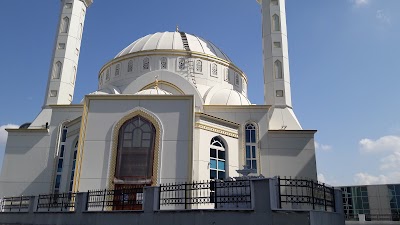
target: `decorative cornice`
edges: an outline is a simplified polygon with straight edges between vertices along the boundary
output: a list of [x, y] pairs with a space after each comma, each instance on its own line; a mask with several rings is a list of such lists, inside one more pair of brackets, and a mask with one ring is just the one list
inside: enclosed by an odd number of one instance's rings
[[238, 139], [239, 138], [238, 133], [235, 133], [231, 131], [226, 130], [216, 127], [204, 124], [197, 122], [195, 125], [195, 127], [201, 129], [213, 132], [227, 136]]
[[41, 132], [46, 133], [50, 132], [49, 131], [49, 130], [45, 128], [37, 129], [26, 129], [10, 128], [6, 128], [5, 130], [10, 133], [43, 133]]
[[296, 134], [314, 134], [318, 131], [316, 130], [270, 130], [267, 132], [275, 134], [285, 134], [289, 133]]
[[222, 123], [229, 126], [236, 128], [237, 128], [241, 125], [240, 124], [230, 121], [217, 117], [207, 114], [199, 112], [195, 112], [196, 116], [198, 116], [198, 117], [207, 119], [217, 122]]
[[204, 105], [204, 108], [205, 110], [210, 109], [253, 109], [268, 110], [273, 106], [269, 105]]

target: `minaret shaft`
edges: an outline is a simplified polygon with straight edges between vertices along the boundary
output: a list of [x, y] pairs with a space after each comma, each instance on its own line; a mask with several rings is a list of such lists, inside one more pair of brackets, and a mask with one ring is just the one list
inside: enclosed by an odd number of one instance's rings
[[270, 115], [270, 120], [269, 129], [302, 129], [292, 109], [289, 62], [288, 51], [288, 44], [286, 20], [285, 0], [257, 0], [261, 4], [262, 14], [262, 32], [264, 79], [264, 100], [266, 105], [271, 105], [272, 107]]
[[91, 0], [61, 0], [60, 15], [58, 27], [51, 61], [47, 87], [45, 95], [44, 107], [48, 105], [53, 105], [71, 104], [73, 99], [76, 76], [81, 46], [82, 36], [87, 6], [88, 8], [92, 2]]

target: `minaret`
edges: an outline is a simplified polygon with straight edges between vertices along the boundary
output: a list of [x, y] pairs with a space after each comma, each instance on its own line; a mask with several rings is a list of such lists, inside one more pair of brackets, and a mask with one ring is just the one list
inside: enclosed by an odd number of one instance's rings
[[269, 130], [273, 130], [285, 129], [292, 130], [300, 130], [302, 129], [292, 109], [289, 64], [287, 30], [286, 21], [285, 0], [257, 0], [261, 4], [262, 12], [262, 33], [264, 77], [264, 91], [265, 105], [272, 105], [270, 116]]
[[71, 104], [73, 98], [76, 76], [81, 45], [82, 35], [87, 7], [88, 8], [93, 2], [93, 0], [61, 0], [60, 16], [53, 53], [45, 96], [44, 107], [50, 105], [56, 105]]

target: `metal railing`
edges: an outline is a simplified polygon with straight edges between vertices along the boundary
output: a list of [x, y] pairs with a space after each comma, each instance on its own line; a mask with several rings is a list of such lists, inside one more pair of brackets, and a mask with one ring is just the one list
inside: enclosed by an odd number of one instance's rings
[[19, 197], [5, 197], [0, 201], [1, 212], [28, 212], [29, 209], [31, 196], [21, 196]]
[[279, 192], [279, 196], [280, 208], [287, 209], [307, 209], [328, 211], [335, 212], [335, 203], [334, 188], [318, 182], [312, 180], [304, 179], [293, 179], [284, 177], [286, 178], [278, 178]]
[[211, 208], [251, 208], [251, 193], [250, 182], [249, 180], [231, 181], [226, 181], [213, 180], [209, 181], [186, 183], [173, 183], [160, 185], [160, 206], [177, 205], [184, 206], [184, 209], [192, 208], [193, 205], [207, 205]]
[[75, 201], [76, 193], [61, 193], [59, 194], [39, 195], [38, 198], [36, 211], [46, 211], [44, 210], [51, 211], [74, 211], [75, 207]]
[[134, 186], [127, 188], [123, 189], [109, 190], [105, 189], [101, 190], [94, 190], [88, 191], [87, 208], [88, 211], [96, 211], [100, 210], [100, 211], [123, 210], [142, 210], [143, 198], [144, 197], [143, 190], [143, 186]]

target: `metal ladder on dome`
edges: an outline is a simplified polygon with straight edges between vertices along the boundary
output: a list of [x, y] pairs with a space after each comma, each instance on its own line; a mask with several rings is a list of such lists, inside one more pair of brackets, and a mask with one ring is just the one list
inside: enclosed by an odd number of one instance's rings
[[191, 80], [194, 86], [197, 88], [196, 80], [194, 74], [193, 75], [194, 69], [194, 63], [193, 59], [189, 58], [191, 57], [191, 52], [187, 37], [185, 32], [179, 32], [181, 36], [182, 42], [185, 50], [189, 52], [189, 57], [185, 62], [188, 66], [188, 77], [186, 78], [191, 79]]

